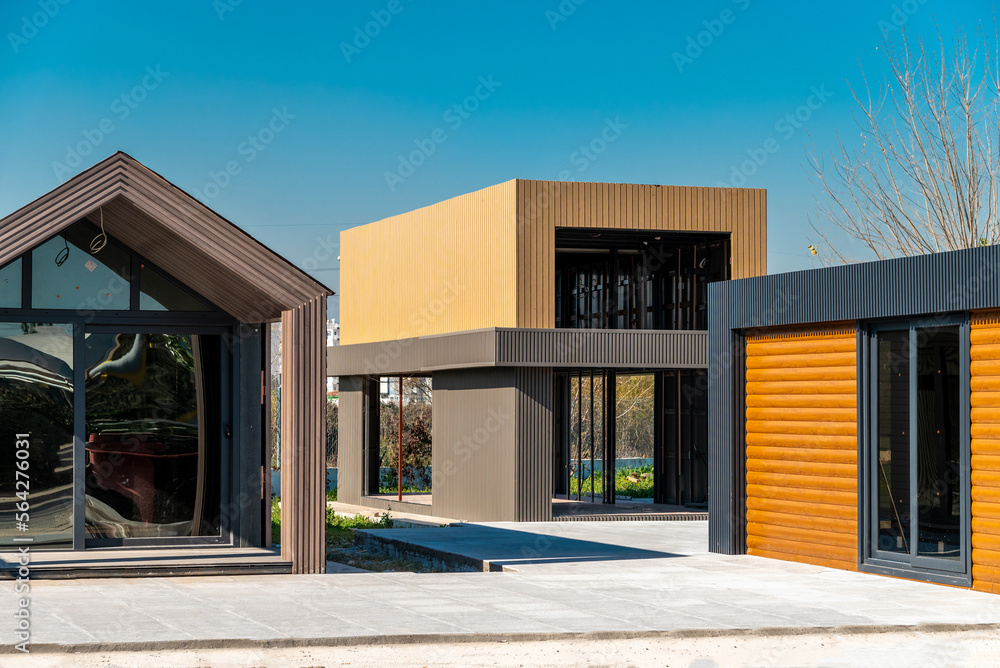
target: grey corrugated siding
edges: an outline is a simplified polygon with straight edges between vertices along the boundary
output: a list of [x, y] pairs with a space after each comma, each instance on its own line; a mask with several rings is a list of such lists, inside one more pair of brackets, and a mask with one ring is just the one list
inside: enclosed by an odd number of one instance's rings
[[337, 481], [339, 502], [354, 504], [360, 503], [363, 490], [362, 486], [364, 471], [364, 396], [362, 376], [342, 376], [339, 380], [338, 421], [338, 472]]
[[742, 380], [745, 364], [738, 333], [757, 328], [926, 315], [1000, 307], [1000, 245], [950, 252], [713, 283], [708, 286], [709, 364], [709, 401], [712, 408], [709, 420], [709, 547], [712, 552], [736, 554], [745, 552], [745, 462], [741, 445], [745, 426], [740, 424], [745, 388]]
[[534, 368], [519, 368], [516, 372], [517, 398], [517, 438], [514, 444], [517, 469], [515, 487], [517, 498], [514, 520], [519, 521], [551, 521], [553, 492], [552, 421], [554, 379], [552, 369]]
[[517, 498], [520, 493], [517, 482], [518, 402], [515, 369], [486, 369], [443, 371], [433, 374], [434, 405], [432, 469], [433, 473], [433, 511], [435, 515], [474, 521], [496, 521], [511, 520], [517, 518]]
[[331, 376], [416, 374], [448, 369], [486, 367], [611, 368], [617, 369], [686, 368], [707, 368], [708, 332], [696, 331], [634, 330], [624, 331], [491, 328], [487, 329], [377, 343], [336, 346], [328, 348], [328, 372]]

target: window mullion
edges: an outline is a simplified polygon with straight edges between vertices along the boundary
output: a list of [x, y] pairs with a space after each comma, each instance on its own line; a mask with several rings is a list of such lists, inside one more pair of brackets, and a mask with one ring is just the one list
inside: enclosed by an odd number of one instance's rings
[[908, 385], [909, 397], [909, 455], [910, 482], [909, 499], [910, 517], [909, 528], [910, 558], [912, 563], [918, 554], [918, 506], [917, 501], [918, 479], [918, 453], [917, 438], [918, 420], [917, 391], [918, 369], [917, 330], [915, 326], [911, 326], [909, 333], [910, 348], [909, 353], [909, 381]]

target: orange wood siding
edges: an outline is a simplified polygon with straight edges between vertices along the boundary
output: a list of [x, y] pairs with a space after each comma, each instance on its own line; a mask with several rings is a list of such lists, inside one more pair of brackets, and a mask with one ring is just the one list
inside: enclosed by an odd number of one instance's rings
[[971, 464], [973, 589], [1000, 594], [1000, 313], [975, 314], [971, 320], [970, 348], [971, 366]]
[[747, 522], [748, 554], [850, 570], [857, 569], [857, 481], [856, 332], [853, 326], [833, 325], [824, 329], [775, 331], [747, 337], [746, 402]]

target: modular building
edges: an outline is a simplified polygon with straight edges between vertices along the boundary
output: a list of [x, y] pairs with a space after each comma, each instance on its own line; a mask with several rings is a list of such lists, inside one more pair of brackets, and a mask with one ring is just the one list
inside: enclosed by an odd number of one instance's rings
[[[47, 571], [81, 575], [136, 570], [144, 572], [245, 571], [251, 566], [264, 571], [325, 572], [324, 521], [325, 313], [329, 290], [192, 197], [124, 153], [116, 153], [0, 221], [0, 559], [9, 567], [19, 547], [32, 547], [32, 577]], [[269, 401], [265, 401], [269, 359], [269, 322], [283, 323], [283, 485], [281, 559], [265, 550], [271, 540]]]
[[988, 247], [740, 280], [709, 285], [710, 388], [709, 453], [710, 550], [721, 553], [753, 555], [1000, 592], [1000, 246]]
[[[514, 180], [341, 233], [341, 345], [329, 349], [329, 374], [340, 377], [338, 481], [339, 501], [472, 520], [549, 520], [554, 497], [614, 501], [623, 494], [615, 473], [625, 467], [653, 478], [653, 500], [673, 504], [705, 504], [707, 492], [706, 431], [707, 285], [714, 282], [766, 273], [766, 198], [763, 190]], [[393, 465], [391, 432], [406, 404], [422, 401], [433, 396], [430, 487], [424, 495], [391, 496], [383, 478]], [[403, 392], [406, 379], [421, 379], [421, 387]]]

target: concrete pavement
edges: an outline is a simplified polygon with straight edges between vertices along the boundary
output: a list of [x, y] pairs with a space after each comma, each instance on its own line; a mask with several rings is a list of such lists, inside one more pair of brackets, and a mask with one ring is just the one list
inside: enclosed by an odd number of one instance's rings
[[[708, 554], [706, 522], [583, 522], [470, 525], [457, 527], [384, 530], [401, 537], [475, 554], [517, 571], [486, 573], [352, 573], [306, 576], [287, 575], [59, 581], [33, 582], [30, 607], [33, 648], [168, 647], [215, 647], [388, 642], [453, 641], [498, 638], [693, 636], [715, 634], [805, 633], [833, 629], [838, 633], [868, 632], [893, 627], [972, 629], [997, 632], [1000, 615], [1000, 597], [978, 592], [750, 557]], [[0, 652], [9, 651], [14, 637], [13, 617], [0, 614]], [[16, 598], [13, 582], [1, 582], [0, 608], [13, 611]]]

